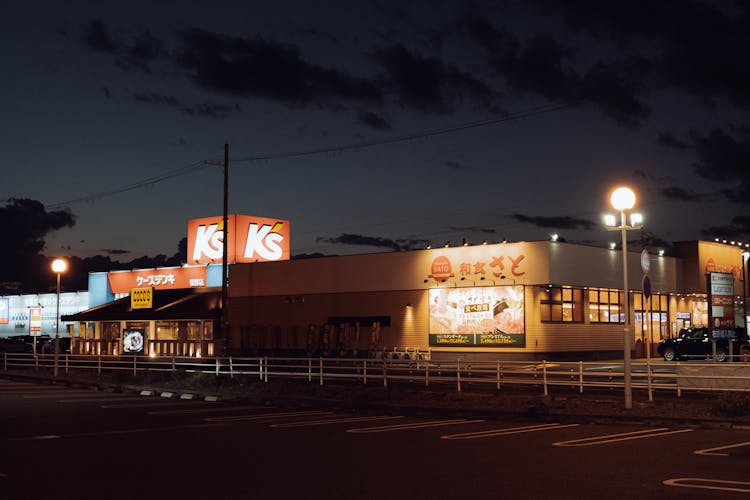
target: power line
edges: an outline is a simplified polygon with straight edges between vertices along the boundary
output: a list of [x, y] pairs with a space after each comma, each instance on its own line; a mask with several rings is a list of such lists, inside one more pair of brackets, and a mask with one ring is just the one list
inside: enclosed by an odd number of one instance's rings
[[482, 127], [525, 118], [532, 116], [561, 110], [572, 106], [577, 103], [563, 103], [543, 106], [520, 112], [507, 114], [501, 117], [464, 123], [458, 125], [376, 140], [345, 144], [341, 145], [287, 152], [275, 153], [232, 159], [233, 162], [248, 162], [269, 160], [336, 152], [369, 148], [371, 147], [415, 140]]
[[160, 182], [194, 172], [210, 166], [209, 162], [199, 161], [163, 173], [153, 177], [147, 178], [125, 186], [108, 190], [62, 202], [46, 205], [46, 209], [57, 209], [72, 204], [97, 200], [105, 197], [154, 185]]
[[[376, 140], [317, 148], [259, 155], [247, 157], [232, 158], [232, 162], [249, 162], [289, 158], [335, 152], [361, 149], [427, 138], [450, 133], [493, 125], [514, 120], [518, 120], [541, 114], [558, 111], [573, 106], [575, 102], [545, 105], [515, 113], [509, 113], [497, 118], [469, 122], [452, 126], [435, 129]], [[111, 189], [61, 202], [46, 205], [46, 209], [57, 209], [73, 204], [97, 200], [110, 196], [154, 185], [163, 181], [189, 174], [212, 165], [216, 165], [218, 160], [202, 160], [168, 171], [156, 176], [148, 178], [117, 188]]]

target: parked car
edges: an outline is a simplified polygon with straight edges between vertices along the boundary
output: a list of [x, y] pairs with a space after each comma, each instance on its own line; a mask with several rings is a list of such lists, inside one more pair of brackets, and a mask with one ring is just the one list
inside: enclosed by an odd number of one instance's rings
[[[683, 328], [676, 338], [662, 340], [657, 348], [658, 352], [667, 361], [695, 358], [705, 358], [713, 354], [713, 339], [710, 328], [701, 327], [701, 328]], [[730, 341], [733, 354], [737, 355], [747, 352], [750, 347], [746, 328], [737, 327], [733, 338], [716, 338], [716, 361], [723, 362], [727, 360], [729, 353]]]

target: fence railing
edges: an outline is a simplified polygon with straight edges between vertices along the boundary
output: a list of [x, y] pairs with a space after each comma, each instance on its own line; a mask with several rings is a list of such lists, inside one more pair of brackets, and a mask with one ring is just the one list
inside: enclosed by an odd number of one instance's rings
[[[566, 390], [580, 393], [594, 389], [615, 389], [624, 387], [623, 366], [621, 362], [482, 361], [449, 360], [445, 361], [423, 360], [304, 357], [251, 357], [203, 358], [172, 356], [157, 357], [65, 354], [58, 357], [60, 371], [64, 373], [128, 373], [136, 376], [151, 372], [198, 372], [224, 377], [250, 377], [262, 382], [281, 379], [293, 379], [323, 385], [327, 382], [346, 381], [362, 384], [407, 384], [453, 386], [459, 393], [468, 386], [492, 388], [499, 391], [508, 386], [535, 386], [546, 395], [552, 390]], [[650, 400], [655, 391], [674, 391], [679, 396], [684, 391], [750, 391], [750, 364], [747, 358], [737, 358], [728, 363], [702, 362], [669, 362], [645, 360], [633, 361], [631, 365], [632, 388], [647, 390]], [[46, 371], [54, 367], [54, 354], [2, 353], [0, 357], [1, 369], [6, 372], [13, 370]]]

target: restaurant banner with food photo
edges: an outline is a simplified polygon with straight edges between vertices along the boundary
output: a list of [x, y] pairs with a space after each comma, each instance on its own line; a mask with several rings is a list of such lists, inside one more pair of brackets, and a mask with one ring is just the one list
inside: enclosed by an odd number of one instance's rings
[[429, 346], [459, 346], [472, 347], [476, 346], [497, 347], [525, 347], [525, 330], [524, 285], [500, 286], [447, 288], [429, 289]]

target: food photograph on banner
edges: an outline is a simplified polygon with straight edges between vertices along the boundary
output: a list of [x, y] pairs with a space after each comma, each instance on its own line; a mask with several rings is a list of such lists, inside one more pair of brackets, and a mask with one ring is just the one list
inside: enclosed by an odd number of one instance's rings
[[524, 285], [500, 286], [448, 288], [435, 288], [429, 290], [429, 345], [434, 346], [468, 346], [525, 347]]

